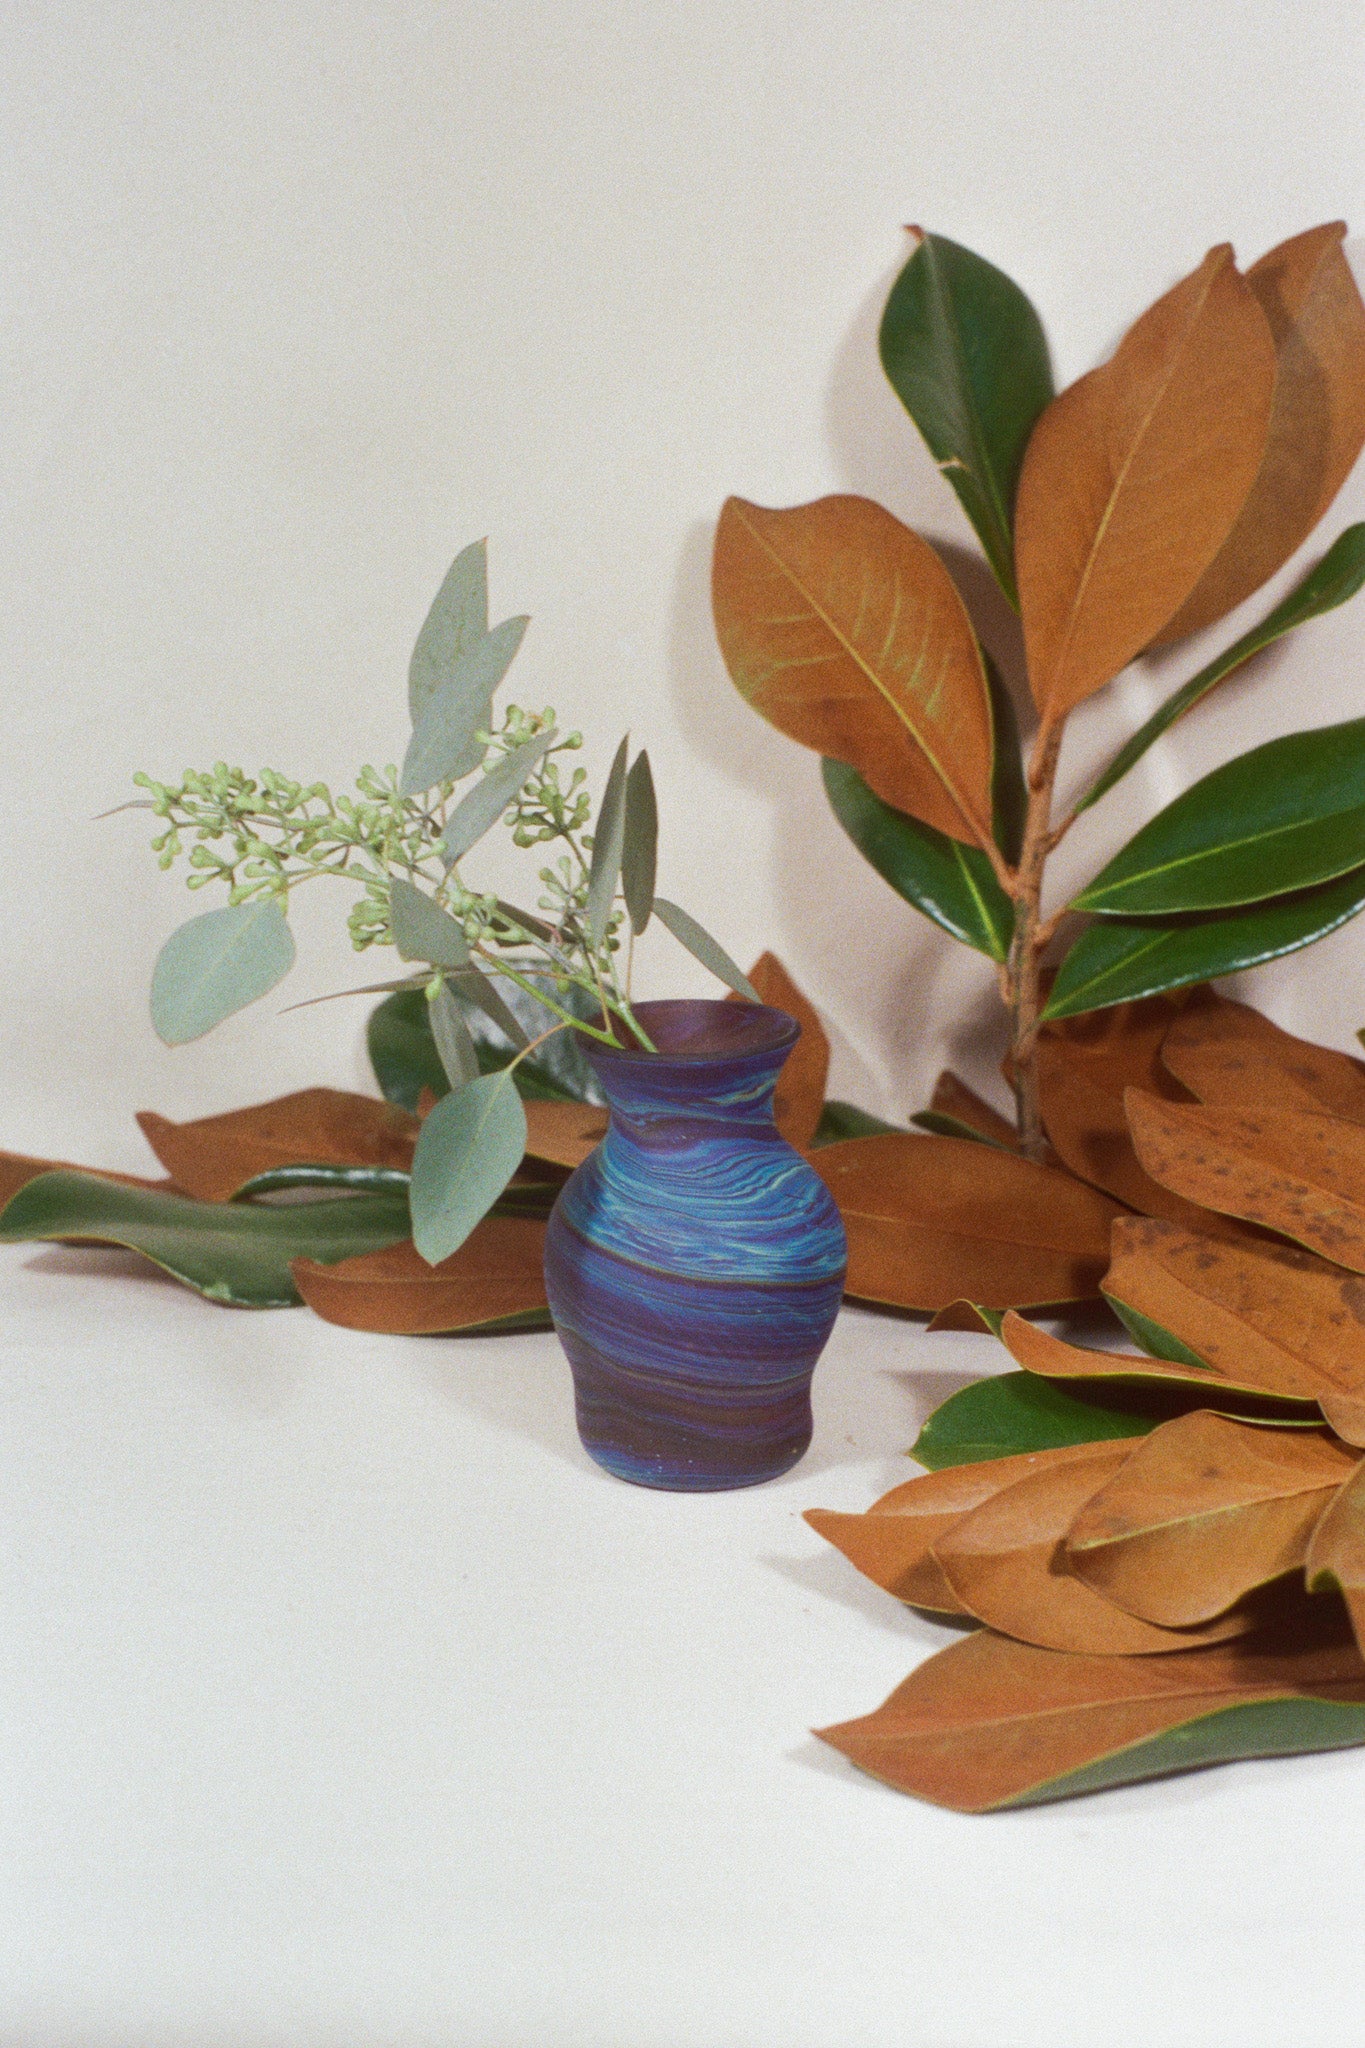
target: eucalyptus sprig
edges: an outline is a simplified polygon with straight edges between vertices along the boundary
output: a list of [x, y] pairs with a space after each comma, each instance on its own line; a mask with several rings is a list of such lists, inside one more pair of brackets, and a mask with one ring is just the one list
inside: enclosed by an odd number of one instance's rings
[[[758, 996], [733, 960], [688, 913], [656, 894], [657, 806], [648, 756], [621, 740], [595, 816], [586, 771], [566, 760], [582, 746], [582, 734], [562, 731], [553, 708], [532, 713], [510, 703], [495, 721], [492, 700], [522, 640], [524, 618], [488, 627], [485, 546], [480, 541], [457, 556], [416, 643], [408, 677], [413, 733], [401, 768], [362, 766], [350, 795], [262, 768], [255, 777], [221, 762], [169, 785], [139, 772], [140, 803], [163, 823], [151, 845], [164, 869], [185, 858], [190, 889], [224, 885], [228, 903], [190, 919], [164, 945], [152, 976], [151, 1017], [166, 1044], [188, 1043], [279, 984], [296, 957], [286, 911], [291, 892], [320, 876], [339, 877], [359, 889], [348, 923], [355, 950], [390, 943], [413, 973], [367, 989], [425, 989], [434, 1039], [452, 1090], [426, 1118], [414, 1163], [411, 1197], [416, 1247], [433, 1264], [454, 1252], [502, 1191], [526, 1151], [526, 1121], [516, 1083], [518, 1066], [554, 1031], [569, 1028], [599, 1042], [655, 1051], [630, 1002], [634, 942], [654, 916], [724, 984], [754, 1001]], [[463, 871], [470, 854], [501, 820], [517, 847], [542, 853], [533, 911], [479, 888]], [[480, 1011], [511, 1043], [507, 1067], [484, 1075], [467, 1018]], [[519, 987], [556, 1021], [532, 1040], [497, 984]]]

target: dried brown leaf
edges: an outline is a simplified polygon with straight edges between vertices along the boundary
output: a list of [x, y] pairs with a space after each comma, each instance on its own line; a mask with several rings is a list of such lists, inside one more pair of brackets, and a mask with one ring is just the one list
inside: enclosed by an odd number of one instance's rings
[[[1268, 1390], [1248, 1377], [1224, 1376], [1220, 1373], [1134, 1352], [1094, 1349], [1069, 1342], [1010, 1311], [1002, 1323], [1000, 1338], [1021, 1368], [1049, 1379], [1097, 1381], [1130, 1386], [1159, 1384], [1196, 1394], [1214, 1407], [1229, 1396], [1264, 1396]], [[1285, 1396], [1297, 1400], [1309, 1400], [1312, 1396]]]
[[304, 1259], [293, 1261], [291, 1267], [300, 1295], [321, 1318], [348, 1328], [405, 1335], [450, 1332], [547, 1307], [543, 1275], [544, 1221], [526, 1217], [490, 1216], [483, 1220], [455, 1255], [435, 1266], [426, 1265], [409, 1240], [328, 1266]]
[[30, 1181], [48, 1172], [78, 1172], [113, 1181], [126, 1186], [156, 1189], [162, 1191], [173, 1189], [175, 1183], [164, 1179], [150, 1179], [94, 1168], [74, 1165], [69, 1162], [37, 1158], [8, 1152], [0, 1152], [0, 1210]]
[[528, 1126], [527, 1158], [574, 1169], [585, 1160], [602, 1140], [608, 1125], [608, 1111], [595, 1105], [544, 1100], [526, 1100], [523, 1105]]
[[[779, 1077], [774, 1097], [775, 1120], [780, 1133], [794, 1146], [804, 1150], [813, 1137], [824, 1106], [830, 1054], [829, 1043], [817, 1012], [774, 954], [765, 951], [749, 970], [748, 978], [763, 1003], [784, 1011], [800, 1025], [800, 1035]], [[745, 1000], [734, 993], [728, 1000]]]
[[1315, 1593], [1337, 1589], [1344, 1595], [1358, 1644], [1365, 1641], [1365, 1463], [1361, 1463], [1332, 1500], [1312, 1533], [1305, 1569], [1309, 1589]]
[[[1365, 1124], [1365, 1063], [1351, 1056], [1296, 1037], [1248, 1006], [1209, 993], [1198, 1003], [1189, 1006], [1170, 1027], [1161, 1048], [1161, 1065], [1207, 1107], [1249, 1106], [1329, 1114]], [[1159, 1094], [1172, 1094], [1134, 1073], [1130, 1082]]]
[[963, 1297], [994, 1308], [1084, 1299], [1095, 1292], [1107, 1259], [1110, 1224], [1119, 1211], [1105, 1196], [1056, 1169], [968, 1140], [897, 1133], [844, 1141], [820, 1149], [810, 1157], [841, 1209], [849, 1239], [848, 1293], [863, 1300], [932, 1311]]
[[1019, 1152], [1020, 1142], [1016, 1126], [996, 1110], [950, 1070], [943, 1070], [935, 1083], [929, 1107], [933, 1112], [951, 1117], [977, 1131], [992, 1142], [1008, 1150]]
[[1022, 614], [1033, 692], [1045, 724], [1054, 722], [1108, 681], [1154, 639], [1189, 596], [1228, 537], [1255, 480], [1264, 450], [1276, 375], [1275, 346], [1264, 311], [1224, 244], [1137, 320], [1107, 364], [1071, 385], [1047, 408], [1034, 428], [1023, 464], [1016, 509], [1016, 554]]
[[201, 1200], [225, 1201], [254, 1176], [280, 1166], [308, 1164], [373, 1165], [410, 1170], [419, 1123], [408, 1111], [385, 1101], [331, 1088], [312, 1088], [246, 1108], [179, 1124], [151, 1112], [141, 1112], [137, 1120], [156, 1155], [181, 1190]]

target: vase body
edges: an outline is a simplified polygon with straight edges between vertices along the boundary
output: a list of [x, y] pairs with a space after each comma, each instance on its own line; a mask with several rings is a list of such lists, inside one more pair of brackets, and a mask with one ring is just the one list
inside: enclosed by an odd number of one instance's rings
[[810, 1444], [810, 1379], [839, 1307], [847, 1259], [843, 1224], [823, 1181], [777, 1131], [772, 1112], [773, 1087], [799, 1031], [785, 1012], [745, 1003], [673, 1001], [640, 1004], [635, 1012], [659, 1051], [653, 1054], [589, 1044], [588, 1056], [611, 1108], [605, 1140], [562, 1188], [548, 1225], [545, 1266], [549, 1305], [573, 1371], [579, 1434], [590, 1455], [612, 1473], [636, 1483], [674, 1490], [710, 1490], [754, 1484], [790, 1468]]

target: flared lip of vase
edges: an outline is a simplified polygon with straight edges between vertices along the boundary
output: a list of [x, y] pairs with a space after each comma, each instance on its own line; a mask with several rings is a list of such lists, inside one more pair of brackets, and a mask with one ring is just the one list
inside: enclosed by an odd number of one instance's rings
[[587, 1040], [585, 1047], [591, 1062], [645, 1064], [661, 1061], [702, 1064], [772, 1055], [790, 1049], [800, 1035], [800, 1024], [783, 1010], [742, 999], [660, 999], [633, 1004], [633, 1013], [658, 1048], [653, 1054], [635, 1046], [610, 1046]]

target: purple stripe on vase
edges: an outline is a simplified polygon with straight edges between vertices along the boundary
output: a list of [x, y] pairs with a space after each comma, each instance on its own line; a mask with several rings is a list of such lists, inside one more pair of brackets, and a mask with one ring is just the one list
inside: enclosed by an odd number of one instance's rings
[[574, 1376], [578, 1424], [585, 1449], [608, 1470], [635, 1483], [676, 1490], [712, 1490], [753, 1484], [784, 1472], [803, 1455], [811, 1435], [810, 1381], [841, 1300], [847, 1253], [842, 1221], [822, 1181], [776, 1130], [771, 1109], [774, 1085], [799, 1032], [784, 1011], [745, 1003], [673, 1001], [639, 1004], [635, 1013], [659, 1050], [656, 1054], [584, 1043], [611, 1110], [607, 1136], [561, 1191], [550, 1220], [544, 1266], [550, 1307]]

